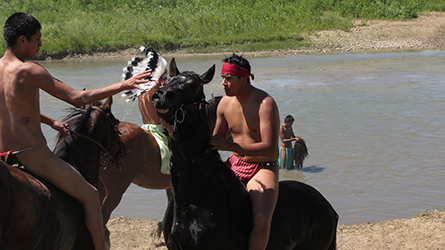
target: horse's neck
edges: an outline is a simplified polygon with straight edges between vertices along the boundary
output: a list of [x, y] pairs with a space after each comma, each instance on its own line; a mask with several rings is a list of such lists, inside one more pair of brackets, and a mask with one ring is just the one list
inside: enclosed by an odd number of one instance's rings
[[97, 187], [99, 176], [100, 154], [100, 149], [88, 142], [86, 142], [90, 144], [80, 145], [81, 143], [72, 142], [72, 145], [65, 144], [65, 150], [57, 151], [54, 153], [57, 155], [63, 160], [73, 166], [84, 177], [86, 181]]
[[208, 145], [210, 137], [210, 131], [208, 127], [205, 114], [199, 110], [197, 114], [194, 114], [194, 117], [189, 117], [186, 123], [181, 124], [177, 124], [176, 132], [173, 139], [177, 141], [182, 147], [191, 148], [189, 147], [198, 148], [206, 148]]

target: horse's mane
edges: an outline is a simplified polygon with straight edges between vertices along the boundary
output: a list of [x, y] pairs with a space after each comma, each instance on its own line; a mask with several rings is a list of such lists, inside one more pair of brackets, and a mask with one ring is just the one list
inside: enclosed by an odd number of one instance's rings
[[216, 113], [217, 107], [222, 97], [223, 96], [215, 96], [207, 101], [206, 106], [205, 104], [207, 122], [211, 132], [213, 132], [214, 126], [215, 128], [216, 118]]
[[[78, 132], [84, 134], [87, 129], [87, 120], [90, 116], [91, 111], [93, 106], [99, 106], [103, 104], [100, 102], [95, 102], [79, 108], [69, 108], [69, 113], [62, 121], [68, 124], [70, 130]], [[62, 136], [59, 132], [57, 136], [57, 141], [56, 145], [54, 149], [54, 153], [57, 154], [62, 151], [66, 149], [66, 145], [72, 143], [72, 139], [71, 136]]]
[[178, 76], [186, 76], [196, 78], [199, 80], [202, 80], [200, 75], [193, 71], [183, 71], [185, 72], [181, 72]]

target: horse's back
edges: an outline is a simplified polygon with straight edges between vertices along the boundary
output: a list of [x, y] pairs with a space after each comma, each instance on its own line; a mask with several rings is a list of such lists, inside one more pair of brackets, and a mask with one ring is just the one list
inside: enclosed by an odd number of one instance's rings
[[137, 171], [133, 179], [133, 183], [144, 188], [155, 189], [166, 189], [170, 187], [170, 180], [169, 175], [161, 173], [161, 155], [159, 146], [154, 136], [148, 131], [143, 129], [139, 126], [131, 123], [121, 122], [119, 125], [119, 129], [122, 134], [122, 140], [125, 145], [127, 150], [127, 154], [122, 164], [123, 168], [135, 168]]
[[[9, 249], [72, 249], [75, 242], [75, 233], [82, 224], [82, 208], [75, 200], [52, 185], [31, 175], [18, 168], [0, 162], [0, 170], [1, 175], [0, 194], [3, 203], [0, 209], [1, 222], [0, 227], [5, 246]], [[78, 206], [79, 213], [77, 217], [72, 213], [74, 206]], [[8, 234], [3, 233], [7, 228]]]
[[338, 216], [332, 206], [316, 189], [306, 184], [296, 181], [281, 181], [279, 187], [279, 196], [273, 217], [269, 242], [267, 249], [309, 249], [307, 250], [315, 249], [319, 250], [326, 249], [335, 249], [336, 232]]

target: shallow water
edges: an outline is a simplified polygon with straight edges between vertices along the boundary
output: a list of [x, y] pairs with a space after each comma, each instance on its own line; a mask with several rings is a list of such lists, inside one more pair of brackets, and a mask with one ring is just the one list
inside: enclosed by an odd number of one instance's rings
[[[315, 187], [330, 201], [340, 216], [340, 223], [349, 224], [380, 221], [398, 218], [408, 218], [427, 209], [444, 208], [445, 170], [443, 159], [443, 147], [445, 136], [444, 106], [445, 102], [445, 51], [425, 51], [412, 53], [349, 54], [327, 55], [304, 55], [282, 58], [254, 58], [250, 59], [255, 78], [254, 85], [270, 93], [279, 105], [281, 121], [288, 113], [295, 117], [294, 127], [295, 134], [304, 138], [308, 146], [310, 157], [305, 161], [303, 170], [280, 171], [280, 179], [292, 179], [302, 181]], [[41, 62], [53, 75], [77, 89], [100, 87], [120, 80], [121, 71], [129, 58], [92, 61], [55, 61]], [[144, 189], [131, 185], [118, 208], [113, 212], [113, 216], [124, 216], [130, 218], [162, 219], [166, 204], [165, 191]], [[204, 56], [177, 58], [179, 70], [193, 70], [202, 74], [214, 63], [217, 67], [216, 73], [221, 71], [221, 57]], [[117, 94], [114, 99], [113, 112], [121, 120], [140, 124], [141, 120], [137, 105], [125, 103]], [[43, 93], [41, 101], [42, 112], [57, 119], [62, 119], [68, 106]], [[206, 89], [206, 95], [223, 93], [218, 73]], [[43, 127], [50, 145], [54, 144], [54, 133], [47, 127]]]

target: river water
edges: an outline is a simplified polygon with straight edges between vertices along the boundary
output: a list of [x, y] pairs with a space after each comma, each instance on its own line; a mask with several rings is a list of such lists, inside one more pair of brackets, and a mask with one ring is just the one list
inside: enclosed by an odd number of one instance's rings
[[[252, 84], [270, 93], [275, 99], [279, 107], [281, 120], [290, 113], [296, 120], [293, 127], [295, 134], [304, 138], [307, 144], [310, 156], [305, 162], [302, 171], [280, 171], [280, 180], [291, 179], [311, 184], [328, 199], [340, 215], [340, 223], [349, 225], [366, 222], [376, 222], [399, 218], [408, 218], [427, 209], [445, 209], [445, 168], [443, 152], [445, 141], [445, 51], [425, 51], [421, 52], [361, 54], [303, 55], [280, 58], [250, 58], [255, 80]], [[96, 88], [119, 81], [122, 70], [129, 58], [95, 60], [51, 61], [40, 62], [52, 74], [78, 90]], [[113, 215], [134, 218], [162, 219], [166, 204], [165, 191], [143, 189], [132, 184]], [[212, 93], [223, 95], [220, 73], [223, 57], [205, 56], [177, 57], [177, 63], [180, 70], [192, 70], [203, 74], [212, 64], [216, 64], [216, 77], [206, 88], [207, 98]], [[128, 104], [117, 94], [114, 98], [113, 113], [121, 120], [141, 124], [140, 116], [136, 103]], [[57, 119], [62, 119], [67, 113], [68, 105], [42, 92], [41, 104], [42, 112]], [[54, 145], [55, 133], [45, 125], [44, 130], [50, 146]]]

